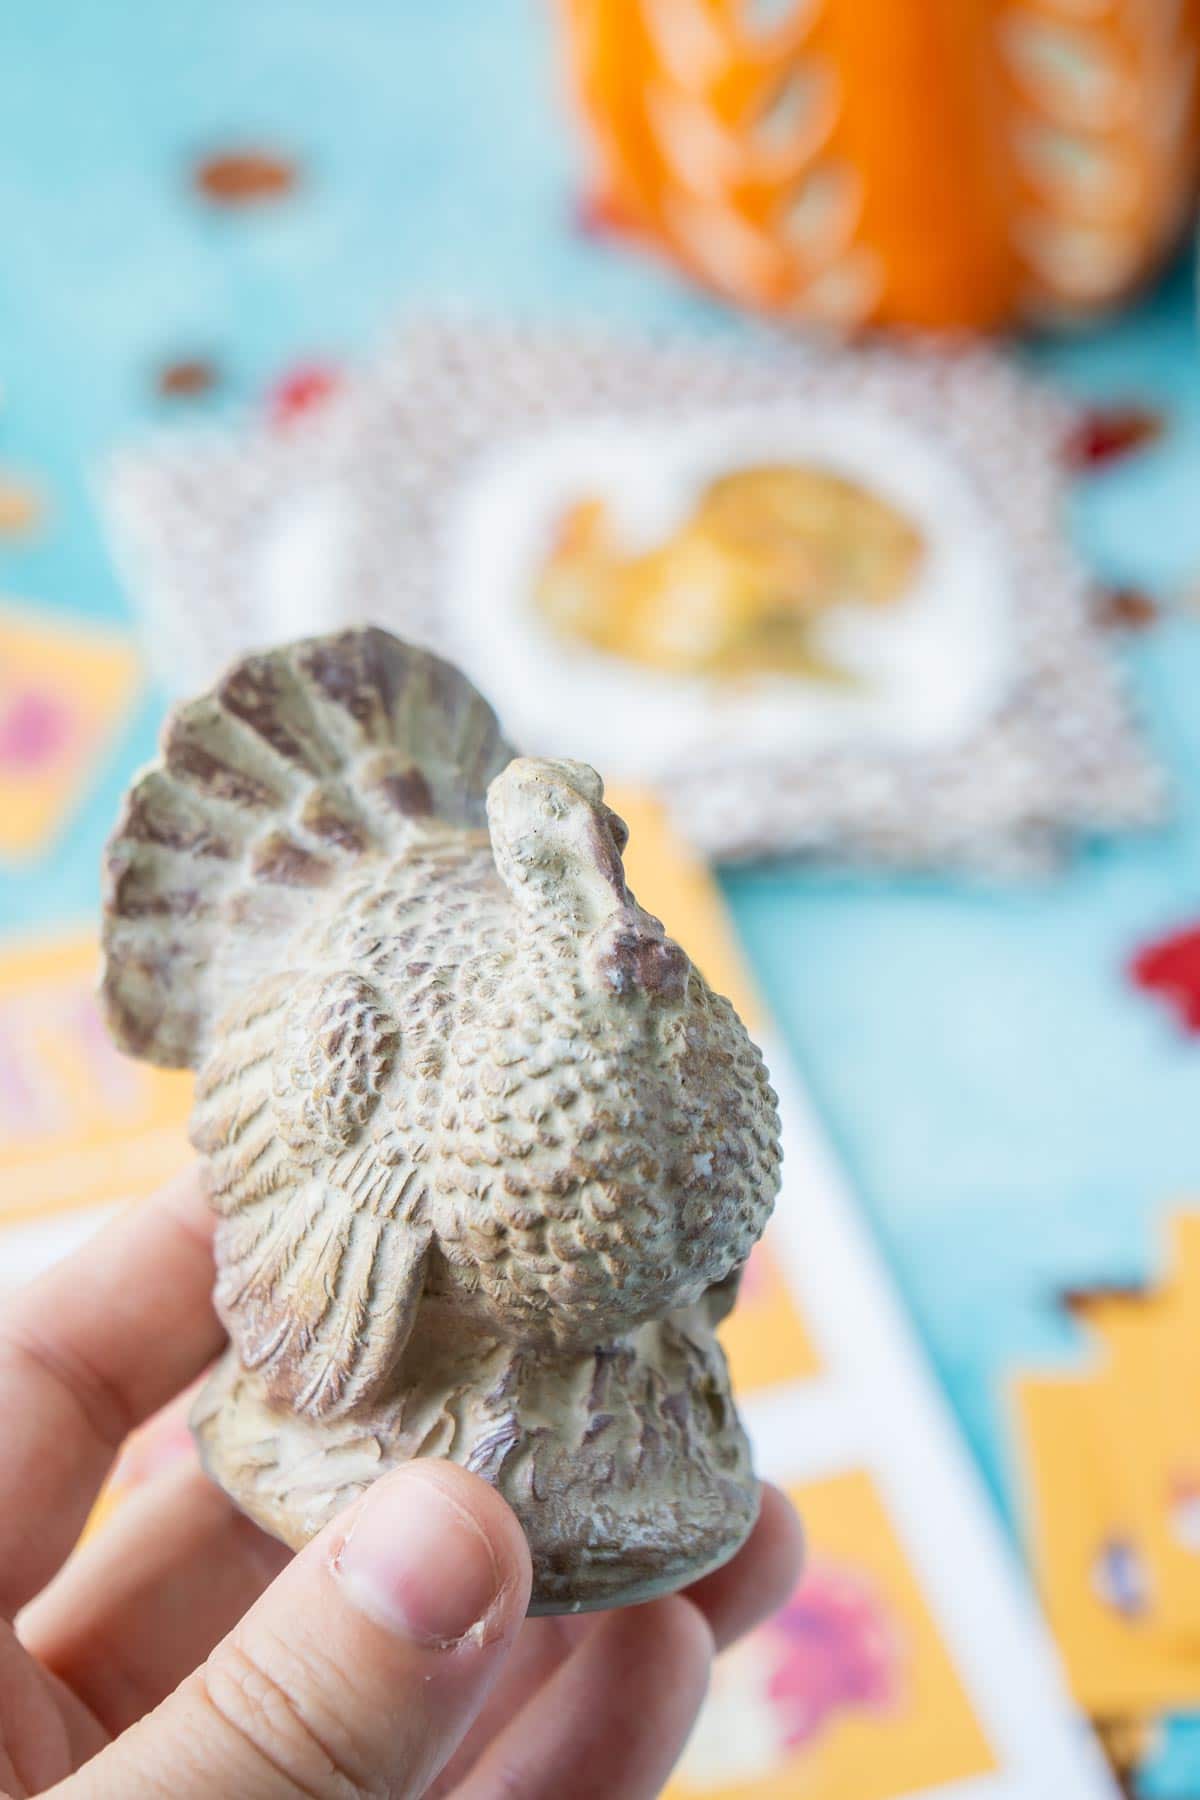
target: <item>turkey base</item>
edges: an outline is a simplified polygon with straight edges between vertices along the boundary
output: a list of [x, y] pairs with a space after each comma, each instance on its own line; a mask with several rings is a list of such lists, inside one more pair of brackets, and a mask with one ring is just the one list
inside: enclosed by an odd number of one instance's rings
[[427, 1303], [386, 1397], [347, 1414], [317, 1417], [271, 1402], [263, 1377], [242, 1368], [231, 1350], [218, 1365], [193, 1406], [192, 1425], [206, 1471], [250, 1517], [271, 1534], [298, 1549], [379, 1476], [418, 1456], [449, 1458], [489, 1481], [514, 1509], [529, 1541], [533, 1565], [532, 1614], [576, 1612], [635, 1603], [678, 1589], [728, 1560], [745, 1541], [757, 1516], [758, 1494], [746, 1438], [731, 1397], [725, 1360], [702, 1304], [649, 1324], [612, 1344], [582, 1354], [483, 1340]]

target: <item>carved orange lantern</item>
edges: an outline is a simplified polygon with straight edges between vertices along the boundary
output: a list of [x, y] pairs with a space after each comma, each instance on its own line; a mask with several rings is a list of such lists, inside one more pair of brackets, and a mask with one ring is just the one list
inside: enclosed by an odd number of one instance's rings
[[576, 89], [594, 145], [596, 205], [604, 218], [658, 247], [696, 278], [741, 305], [803, 321], [992, 327], [1031, 317], [1086, 315], [1120, 300], [1154, 269], [1184, 225], [1196, 183], [1200, 0], [561, 0]]

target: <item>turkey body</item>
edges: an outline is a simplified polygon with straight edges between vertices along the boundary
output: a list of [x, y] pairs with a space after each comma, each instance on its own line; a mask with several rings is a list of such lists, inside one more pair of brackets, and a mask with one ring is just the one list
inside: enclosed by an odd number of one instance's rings
[[[757, 1499], [715, 1332], [778, 1188], [778, 1121], [764, 1066], [739, 1019], [626, 889], [621, 860], [626, 833], [584, 765], [512, 758], [498, 739], [462, 806], [432, 796], [454, 791], [444, 715], [449, 706], [473, 746], [490, 739], [478, 695], [437, 675], [435, 720], [409, 697], [397, 732], [401, 676], [433, 660], [349, 634], [230, 676], [226, 693], [256, 695], [248, 761], [265, 787], [262, 745], [295, 761], [295, 730], [273, 729], [257, 698], [265, 690], [297, 715], [296, 688], [340, 756], [335, 779], [321, 766], [322, 795], [344, 828], [364, 789], [392, 809], [386, 829], [358, 833], [351, 855], [322, 854], [296, 826], [316, 812], [310, 790], [290, 794], [195, 901], [165, 908], [175, 937], [192, 910], [210, 941], [233, 940], [227, 969], [205, 963], [206, 1003], [185, 1016], [199, 1078], [192, 1131], [218, 1218], [216, 1303], [232, 1345], [198, 1404], [194, 1424], [207, 1467], [247, 1511], [291, 1543], [301, 1543], [381, 1470], [417, 1454], [449, 1455], [488, 1476], [515, 1506], [532, 1541], [538, 1609], [614, 1604], [674, 1586], [731, 1555], [752, 1524]], [[144, 999], [158, 966], [139, 931], [154, 884], [179, 879], [178, 856], [147, 856], [135, 789], [116, 851], [109, 1008], [127, 1041], [181, 1042], [176, 980]], [[226, 767], [192, 757], [192, 784], [218, 821], [231, 789]], [[283, 875], [267, 906], [245, 883], [246, 864]], [[367, 728], [357, 767], [345, 748], [345, 716]], [[224, 759], [241, 740], [221, 718]]]

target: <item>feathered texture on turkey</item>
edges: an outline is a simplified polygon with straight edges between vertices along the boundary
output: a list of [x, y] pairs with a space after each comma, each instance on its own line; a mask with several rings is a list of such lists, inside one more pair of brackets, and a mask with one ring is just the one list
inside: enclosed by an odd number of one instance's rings
[[[528, 1395], [539, 1359], [583, 1412], [565, 1436], [581, 1469], [612, 1422], [586, 1369], [617, 1356], [630, 1430], [644, 1390], [672, 1409], [670, 1433], [623, 1450], [630, 1468], [663, 1468], [661, 1444], [690, 1442], [705, 1544], [748, 1526], [744, 1438], [712, 1372], [721, 1362], [711, 1329], [772, 1206], [779, 1179], [778, 1119], [765, 1068], [739, 1019], [628, 890], [621, 856], [628, 836], [594, 771], [576, 762], [513, 757], [484, 702], [455, 670], [374, 630], [252, 657], [167, 725], [163, 758], [133, 788], [110, 852], [104, 991], [114, 1034], [137, 1055], [199, 1067], [192, 1131], [218, 1218], [216, 1301], [240, 1368], [221, 1405], [280, 1422], [278, 1444], [255, 1447], [228, 1478], [249, 1509], [267, 1466], [289, 1467], [302, 1422], [361, 1426], [363, 1444], [407, 1444], [406, 1394], [436, 1395], [439, 1367], [446, 1368], [445, 1437], [507, 1481], [532, 1441], [511, 1404], [481, 1393], [477, 1443], [464, 1425], [463, 1344], [477, 1341], [481, 1368], [505, 1369], [512, 1393]], [[212, 1432], [239, 1443], [241, 1427], [219, 1409], [203, 1413], [210, 1464], [224, 1469]]]
[[[433, 839], [349, 886], [336, 905], [294, 939], [290, 961], [309, 974], [268, 978], [222, 1019], [217, 1048], [200, 1073], [193, 1137], [210, 1159], [213, 1199], [220, 1215], [218, 1305], [245, 1362], [267, 1370], [275, 1397], [327, 1410], [368, 1395], [325, 1370], [325, 1320], [335, 1320], [346, 1357], [368, 1332], [391, 1343], [375, 1364], [379, 1380], [391, 1369], [413, 1319], [413, 1301], [390, 1285], [391, 1305], [359, 1318], [380, 1278], [366, 1248], [383, 1258], [388, 1232], [420, 1244], [406, 1265], [408, 1283], [456, 1298], [464, 1317], [516, 1341], [587, 1349], [692, 1300], [743, 1263], [766, 1220], [778, 1180], [778, 1122], [763, 1063], [733, 1011], [690, 966], [677, 996], [614, 981], [596, 961], [592, 933], [578, 932], [571, 903], [513, 907], [485, 843]], [[657, 923], [623, 898], [631, 966], [651, 948], [675, 951]], [[347, 1306], [362, 1330], [345, 1337]]]

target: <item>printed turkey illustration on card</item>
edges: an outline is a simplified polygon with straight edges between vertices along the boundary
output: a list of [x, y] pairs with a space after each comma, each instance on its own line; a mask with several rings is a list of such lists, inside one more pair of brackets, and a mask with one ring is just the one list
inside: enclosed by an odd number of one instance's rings
[[[649, 432], [615, 420], [565, 427], [499, 452], [468, 482], [454, 527], [450, 600], [452, 628], [518, 708], [517, 727], [527, 738], [544, 736], [574, 716], [573, 735], [590, 740], [596, 758], [628, 778], [666, 780], [692, 756], [705, 756], [718, 732], [761, 759], [870, 743], [901, 749], [944, 746], [986, 718], [1012, 669], [1004, 550], [966, 484], [911, 430], [843, 406], [813, 416], [719, 415]], [[545, 671], [544, 682], [521, 679], [530, 666]]]

